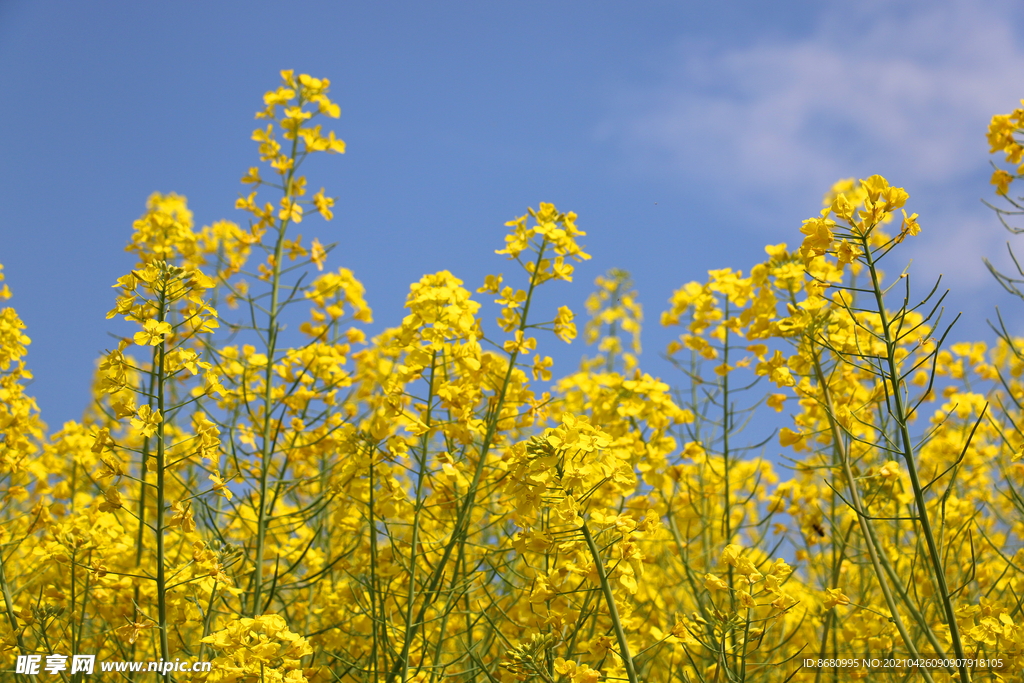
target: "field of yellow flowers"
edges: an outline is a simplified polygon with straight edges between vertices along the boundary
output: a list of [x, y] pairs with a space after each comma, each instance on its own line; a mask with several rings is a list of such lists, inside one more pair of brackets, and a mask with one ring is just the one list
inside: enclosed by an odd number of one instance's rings
[[[116, 280], [108, 318], [126, 319], [135, 329], [102, 357], [83, 420], [48, 433], [26, 389], [28, 339], [13, 307], [0, 312], [0, 467], [3, 495], [0, 563], [2, 680], [335, 681], [646, 682], [1020, 680], [1024, 661], [1024, 478], [1022, 417], [1024, 346], [1006, 332], [996, 345], [948, 342], [940, 294], [901, 271], [900, 245], [920, 232], [905, 191], [879, 176], [836, 183], [793, 242], [765, 247], [766, 259], [745, 272], [726, 268], [678, 289], [660, 321], [681, 333], [665, 352], [680, 372], [668, 383], [643, 372], [638, 344], [643, 313], [627, 273], [613, 270], [597, 281], [581, 334], [594, 353], [576, 369], [556, 369], [541, 349], [577, 338], [579, 319], [565, 306], [547, 321], [530, 309], [539, 288], [573, 277], [574, 262], [587, 259], [576, 215], [543, 203], [510, 222], [493, 274], [473, 288], [444, 270], [410, 284], [403, 323], [369, 340], [359, 326], [373, 321], [362, 286], [347, 269], [328, 266], [329, 246], [299, 239], [295, 227], [313, 212], [330, 221], [334, 199], [300, 173], [308, 154], [345, 152], [345, 144], [319, 123], [339, 116], [325, 80], [286, 71], [256, 117], [260, 165], [248, 169], [238, 206], [247, 219], [197, 228], [183, 196], [152, 195], [127, 244], [138, 265]], [[993, 176], [1007, 222], [1020, 207], [1007, 198], [1023, 157], [1024, 110], [993, 118], [988, 139], [1013, 167]], [[211, 662], [207, 671], [93, 673], [46, 665], [57, 654], [111, 661]], [[766, 411], [787, 426], [756, 438], [743, 429]], [[484, 334], [480, 301], [496, 305], [498, 336]], [[285, 321], [301, 321], [301, 344], [281, 333]]]

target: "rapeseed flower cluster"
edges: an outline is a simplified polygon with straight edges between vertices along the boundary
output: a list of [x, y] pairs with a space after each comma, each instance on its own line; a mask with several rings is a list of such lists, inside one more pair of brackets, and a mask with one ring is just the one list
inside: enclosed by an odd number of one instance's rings
[[[0, 548], [0, 645], [9, 671], [18, 655], [76, 652], [123, 660], [212, 660], [210, 672], [167, 672], [165, 681], [336, 681], [674, 681], [905, 680], [906, 671], [831, 667], [801, 670], [803, 659], [952, 657], [953, 663], [909, 672], [915, 681], [1019, 680], [1023, 668], [1024, 462], [1022, 342], [1005, 333], [995, 344], [953, 342], [933, 294], [917, 300], [906, 271], [887, 279], [880, 264], [922, 230], [905, 191], [879, 176], [838, 182], [826, 195], [822, 209], [798, 227], [799, 245], [773, 244], [749, 271], [721, 268], [676, 290], [660, 322], [680, 332], [665, 352], [679, 374], [663, 379], [644, 372], [640, 341], [644, 313], [628, 273], [613, 269], [598, 279], [582, 324], [566, 306], [544, 311], [537, 288], [564, 288], [587, 255], [577, 216], [545, 202], [508, 222], [501, 255], [515, 264], [473, 288], [447, 270], [411, 283], [401, 321], [369, 340], [362, 327], [374, 319], [355, 271], [327, 265], [335, 245], [302, 239], [297, 226], [340, 209], [323, 187], [310, 198], [303, 163], [311, 153], [345, 153], [345, 144], [322, 121], [340, 117], [326, 80], [284, 71], [281, 86], [267, 93], [253, 134], [260, 163], [248, 169], [237, 207], [246, 218], [197, 228], [184, 197], [152, 195], [126, 246], [137, 265], [117, 280], [109, 317], [126, 331], [99, 361], [93, 399], [80, 420], [49, 431], [27, 391], [29, 339], [13, 307], [0, 310]], [[989, 141], [1014, 164], [1021, 162], [1020, 112], [993, 118]], [[554, 367], [550, 348], [580, 337], [592, 350], [574, 371]], [[992, 179], [1003, 196], [1020, 169]]]

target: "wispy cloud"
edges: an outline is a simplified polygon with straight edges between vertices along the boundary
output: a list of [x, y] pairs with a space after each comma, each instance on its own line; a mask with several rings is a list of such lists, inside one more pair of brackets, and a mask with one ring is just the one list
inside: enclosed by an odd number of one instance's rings
[[[901, 16], [883, 13], [862, 21], [849, 23], [836, 14], [825, 14], [814, 34], [792, 42], [764, 42], [740, 50], [720, 51], [713, 45], [680, 45], [674, 50], [660, 86], [627, 92], [603, 130], [640, 157], [704, 175], [709, 169], [768, 185], [821, 182], [820, 178], [851, 174], [851, 168], [873, 164], [886, 167], [883, 171], [927, 182], [943, 182], [960, 174], [984, 153], [984, 124], [992, 114], [1012, 106], [1024, 93], [1024, 46], [1004, 15], [974, 4], [933, 3]], [[697, 158], [704, 164], [698, 170], [690, 165]]]
[[761, 42], [739, 49], [723, 49], [713, 44], [679, 44], [665, 59], [659, 84], [643, 89], [624, 89], [600, 133], [620, 146], [636, 172], [666, 174], [730, 196], [774, 197], [782, 207], [788, 198], [817, 196], [837, 178], [881, 173], [929, 204], [928, 228], [946, 238], [921, 247], [915, 255], [942, 269], [970, 264], [961, 285], [979, 287], [990, 282], [979, 258], [1001, 251], [1002, 234], [980, 225], [979, 182], [986, 180], [987, 148], [983, 133], [991, 115], [1011, 109], [1024, 94], [1024, 42], [1014, 27], [1022, 12], [1014, 6], [982, 5], [975, 3], [941, 2], [905, 5], [877, 4], [855, 13], [824, 9], [813, 31], [799, 39]]

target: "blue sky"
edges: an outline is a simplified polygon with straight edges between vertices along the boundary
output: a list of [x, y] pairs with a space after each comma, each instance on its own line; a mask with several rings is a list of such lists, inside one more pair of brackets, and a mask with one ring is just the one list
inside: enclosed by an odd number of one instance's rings
[[[646, 311], [644, 368], [672, 380], [657, 355], [671, 336], [656, 324], [672, 290], [716, 267], [750, 268], [768, 243], [799, 243], [799, 222], [819, 210], [821, 195], [837, 178], [881, 173], [910, 192], [908, 208], [921, 214], [922, 234], [906, 243], [898, 265], [911, 258], [920, 288], [943, 272], [950, 310], [966, 312], [953, 338], [991, 338], [984, 325], [998, 303], [1013, 321], [1024, 309], [996, 286], [980, 262], [983, 255], [1003, 264], [1007, 234], [979, 200], [991, 197], [985, 129], [991, 114], [1010, 111], [1024, 95], [1024, 13], [1016, 3], [903, 2], [813, 3], [554, 2], [474, 3], [353, 2], [89, 3], [5, 0], [0, 3], [0, 206], [0, 262], [33, 342], [28, 359], [43, 417], [52, 427], [81, 416], [96, 358], [111, 342], [112, 283], [133, 265], [123, 247], [151, 191], [186, 194], [199, 224], [244, 219], [233, 207], [244, 171], [258, 159], [250, 136], [262, 92], [277, 86], [281, 68], [328, 78], [343, 114], [334, 126], [349, 152], [310, 165], [310, 183], [339, 198], [333, 223], [309, 220], [301, 225], [304, 236], [339, 243], [331, 265], [349, 267], [365, 284], [378, 329], [399, 323], [408, 284], [425, 273], [447, 268], [475, 289], [487, 273], [511, 270], [493, 251], [502, 245], [503, 223], [543, 200], [577, 213], [593, 260], [578, 268], [576, 282], [551, 293], [550, 310], [563, 303], [580, 312], [594, 277], [614, 266], [632, 271]], [[570, 365], [583, 348], [562, 349], [554, 338], [541, 340], [541, 350]]]

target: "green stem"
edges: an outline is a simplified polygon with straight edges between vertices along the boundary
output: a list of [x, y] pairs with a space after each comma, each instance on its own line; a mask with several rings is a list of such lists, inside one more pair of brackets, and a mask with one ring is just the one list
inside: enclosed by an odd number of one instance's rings
[[[428, 392], [426, 403], [426, 418], [425, 423], [427, 430], [421, 435], [419, 470], [417, 474], [416, 489], [416, 501], [412, 529], [412, 534], [409, 561], [409, 584], [406, 611], [406, 631], [409, 632], [413, 627], [413, 614], [415, 605], [416, 587], [417, 553], [419, 541], [420, 519], [423, 508], [423, 491], [428, 469], [427, 457], [429, 442], [429, 429], [431, 425], [431, 412], [434, 395], [434, 385], [437, 355], [436, 350], [432, 353]], [[412, 639], [407, 639], [402, 655], [403, 681], [408, 680], [410, 643]]]
[[629, 650], [628, 642], [616, 606], [614, 595], [603, 564], [599, 549], [585, 521], [584, 521], [581, 528], [589, 549], [594, 561], [611, 619], [613, 628], [620, 648], [620, 656], [623, 660], [630, 683], [640, 683]]
[[[728, 545], [732, 542], [731, 513], [730, 466], [730, 442], [729, 375], [728, 371], [722, 376], [722, 396], [723, 472], [724, 494], [723, 521], [724, 544]], [[727, 578], [729, 589], [730, 612], [736, 613], [735, 576], [733, 566], [729, 564], [727, 570]], [[734, 630], [730, 630], [728, 638], [729, 642], [728, 650], [732, 651], [734, 657], [741, 656], [740, 670], [745, 672], [745, 649], [742, 655], [736, 655], [736, 635]], [[729, 329], [723, 325], [725, 332], [723, 336], [723, 364], [727, 366], [729, 358]], [[727, 297], [724, 307], [724, 322], [729, 321], [729, 302]], [[727, 665], [727, 655], [723, 651], [722, 664]]]
[[[268, 313], [266, 366], [264, 379], [263, 414], [259, 492], [259, 504], [256, 545], [254, 557], [255, 564], [252, 602], [250, 608], [250, 617], [257, 617], [263, 584], [263, 557], [266, 540], [266, 530], [269, 513], [267, 502], [269, 469], [274, 451], [271, 438], [273, 405], [273, 369], [277, 343], [281, 271], [285, 237], [291, 215], [282, 218], [278, 228], [271, 279], [271, 299]], [[291, 154], [292, 164], [284, 184], [285, 198], [295, 200], [291, 197], [298, 144], [298, 135], [293, 139]]]
[[[156, 347], [158, 351], [156, 369], [157, 407], [160, 417], [156, 432], [157, 457], [156, 466], [157, 481], [156, 518], [155, 528], [156, 544], [158, 618], [161, 658], [166, 662], [169, 658], [169, 651], [166, 596], [165, 541], [164, 537], [165, 519], [165, 419], [165, 364], [166, 340], [162, 339]], [[158, 322], [165, 322], [166, 315], [167, 279], [170, 275], [165, 268], [159, 296], [158, 311]], [[164, 676], [165, 680], [169, 679], [169, 673]]]
[[18, 650], [20, 654], [27, 654], [27, 650], [14, 611], [14, 604], [5, 570], [5, 561], [2, 554], [2, 550], [0, 550], [0, 588], [2, 591], [6, 615], [8, 619], [12, 632], [17, 633]]
[[[894, 408], [894, 417], [900, 432], [904, 457], [914, 493], [922, 534], [925, 538], [939, 595], [949, 629], [955, 656], [960, 663], [966, 659], [946, 581], [944, 568], [927, 511], [923, 488], [920, 481], [901, 392], [900, 379], [895, 357], [896, 343], [892, 337], [888, 316], [885, 309], [882, 290], [876, 266], [868, 241], [868, 234], [861, 237], [865, 260], [871, 275], [874, 294], [886, 347], [886, 360], [888, 367], [888, 377], [882, 379], [890, 384]], [[969, 683], [970, 677], [965, 662], [958, 667], [961, 683]], [[936, 652], [940, 657], [944, 653]]]
[[[857, 516], [872, 566], [893, 622], [901, 636], [912, 658], [918, 658], [917, 648], [899, 614], [897, 605], [880, 563], [877, 542], [861, 501], [858, 487], [851, 467], [848, 453], [840, 433], [840, 427], [835, 418], [835, 412], [830, 390], [825, 380], [817, 354], [814, 354], [814, 369], [823, 394], [826, 412], [833, 440], [833, 445], [839, 455], [843, 473], [850, 493], [851, 504]], [[932, 683], [931, 673], [923, 668], [921, 672], [928, 682]]]

